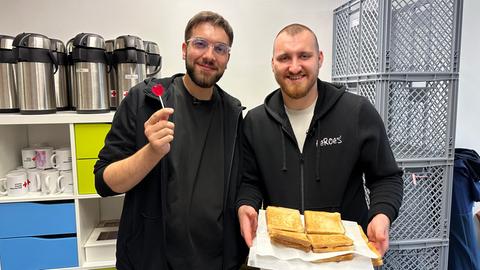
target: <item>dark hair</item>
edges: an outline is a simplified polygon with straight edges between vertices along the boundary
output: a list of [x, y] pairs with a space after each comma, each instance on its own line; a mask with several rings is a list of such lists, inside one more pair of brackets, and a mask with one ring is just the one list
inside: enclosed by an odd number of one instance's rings
[[192, 17], [187, 24], [185, 31], [185, 42], [191, 38], [193, 28], [202, 23], [209, 23], [215, 26], [221, 27], [226, 33], [229, 38], [229, 45], [231, 46], [233, 42], [233, 31], [230, 25], [227, 20], [226, 20], [220, 15], [214, 12], [210, 11], [201, 11]]
[[278, 34], [277, 33], [276, 39], [281, 33], [286, 32], [288, 35], [293, 36], [302, 32], [307, 31], [311, 33], [314, 37], [316, 49], [319, 50], [319, 44], [317, 38], [315, 34], [311, 29], [304, 25], [296, 23], [285, 26]]

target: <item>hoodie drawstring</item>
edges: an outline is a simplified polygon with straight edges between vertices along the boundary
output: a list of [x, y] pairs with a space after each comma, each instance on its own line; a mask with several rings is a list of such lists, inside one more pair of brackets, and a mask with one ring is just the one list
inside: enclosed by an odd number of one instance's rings
[[319, 142], [320, 144], [319, 132], [319, 128], [320, 124], [318, 123], [321, 121], [317, 120], [316, 125], [316, 140], [315, 144], [316, 148], [316, 152], [315, 169], [315, 179], [318, 183], [320, 180], [320, 168], [319, 164], [320, 160], [320, 147]]
[[283, 126], [279, 125], [281, 137], [282, 145], [283, 158], [283, 162], [281, 170], [284, 172], [288, 171], [287, 170], [286, 163], [286, 151], [285, 140], [283, 132], [282, 127]]

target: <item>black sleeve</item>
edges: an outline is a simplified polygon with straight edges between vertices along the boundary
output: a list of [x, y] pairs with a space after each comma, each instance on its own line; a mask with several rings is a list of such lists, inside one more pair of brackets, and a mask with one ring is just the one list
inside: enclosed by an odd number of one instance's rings
[[113, 119], [111, 128], [106, 137], [104, 146], [99, 153], [98, 160], [94, 166], [95, 182], [95, 186], [98, 194], [104, 197], [109, 196], [118, 195], [106, 183], [103, 177], [104, 170], [107, 166], [116, 161], [124, 159], [132, 155], [137, 151], [136, 142], [136, 120], [136, 110], [133, 109], [131, 103], [136, 104], [133, 101], [135, 95], [130, 91], [126, 98], [121, 103], [117, 110]]
[[247, 115], [243, 123], [242, 128], [241, 148], [242, 156], [241, 180], [237, 198], [236, 207], [237, 211], [240, 206], [245, 205], [249, 205], [257, 210], [260, 209], [263, 199], [261, 188], [261, 178], [258, 167], [252, 144], [254, 140], [251, 122], [253, 120], [249, 112]]
[[366, 185], [370, 192], [370, 207], [368, 217], [369, 222], [376, 214], [382, 213], [389, 217], [391, 223], [396, 219], [402, 202], [403, 194], [403, 187], [402, 170], [398, 167], [391, 149], [382, 119], [371, 103], [362, 97], [359, 107], [359, 117], [358, 136], [362, 143], [361, 152], [361, 163], [364, 169]]

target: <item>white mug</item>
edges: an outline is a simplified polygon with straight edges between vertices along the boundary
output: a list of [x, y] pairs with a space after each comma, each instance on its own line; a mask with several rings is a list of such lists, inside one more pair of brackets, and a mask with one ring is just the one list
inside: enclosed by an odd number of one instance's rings
[[58, 185], [59, 183], [58, 190], [62, 193], [69, 194], [73, 194], [73, 177], [72, 172], [71, 170], [68, 170], [64, 171], [60, 171], [60, 175]]
[[41, 192], [41, 181], [40, 174], [41, 170], [37, 169], [31, 169], [27, 170], [27, 176], [29, 183], [29, 192]]
[[36, 154], [35, 158], [36, 168], [41, 169], [47, 169], [52, 168], [51, 155], [52, 157], [53, 152], [53, 148], [51, 147], [40, 147], [35, 149]]
[[9, 172], [13, 172], [16, 171], [23, 172], [27, 172], [27, 168], [26, 170], [23, 166], [19, 166], [17, 167], [13, 170]]
[[49, 170], [44, 170], [40, 172], [41, 186], [41, 190], [42, 194], [46, 195], [51, 194], [56, 194], [60, 192], [59, 188], [58, 190], [59, 185], [59, 181], [61, 180], [59, 173], [59, 171], [55, 169], [47, 169]]
[[53, 166], [53, 168], [55, 168], [62, 171], [65, 170], [71, 170], [72, 168], [72, 161], [71, 152], [70, 148], [66, 147], [63, 148], [57, 149], [56, 149], [50, 159], [51, 162]]
[[12, 171], [8, 173], [7, 173], [6, 177], [1, 179], [0, 180], [0, 186], [3, 186], [4, 191], [0, 191], [0, 195], [17, 196], [22, 196], [27, 194], [28, 190], [28, 181], [26, 172], [20, 171]]
[[6, 178], [0, 178], [0, 196], [5, 196], [9, 193], [7, 191]]
[[22, 160], [22, 164], [23, 168], [27, 169], [34, 168], [36, 167], [35, 160], [36, 153], [34, 148], [25, 148], [21, 150]]

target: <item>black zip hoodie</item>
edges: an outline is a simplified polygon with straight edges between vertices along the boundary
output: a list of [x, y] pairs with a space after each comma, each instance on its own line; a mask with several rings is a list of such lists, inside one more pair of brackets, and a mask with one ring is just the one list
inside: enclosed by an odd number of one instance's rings
[[[154, 270], [169, 269], [166, 260], [165, 226], [166, 202], [168, 171], [166, 163], [163, 158], [148, 174], [142, 181], [126, 193], [123, 208], [117, 240], [116, 260], [116, 268], [120, 270], [131, 270], [135, 269], [148, 270]], [[166, 107], [175, 108], [174, 88], [173, 79], [184, 75], [179, 73], [170, 78], [156, 79], [148, 79], [132, 88], [120, 105], [113, 119], [111, 129], [105, 138], [105, 145], [99, 154], [99, 159], [94, 167], [96, 191], [102, 196], [118, 195], [104, 182], [103, 173], [107, 165], [130, 156], [149, 142], [144, 134], [144, 124], [154, 112], [161, 108], [160, 102], [157, 96], [152, 93], [152, 87], [157, 84], [161, 84], [165, 89], [162, 98]], [[218, 92], [222, 99], [225, 121], [224, 127], [225, 165], [224, 171], [228, 172], [225, 181], [223, 212], [223, 270], [238, 269], [245, 259], [247, 248], [240, 234], [238, 220], [235, 210], [235, 200], [238, 187], [240, 154], [238, 141], [243, 109], [239, 101], [217, 87]], [[175, 122], [174, 113], [170, 120]]]
[[[318, 96], [312, 120], [307, 134], [302, 152], [299, 151], [296, 139], [285, 110], [280, 88], [266, 96], [265, 103], [249, 111], [244, 121], [242, 152], [244, 156], [243, 165], [242, 181], [237, 200], [237, 208], [244, 204], [253, 206], [257, 210], [262, 206], [272, 205], [299, 209], [302, 213], [306, 210], [337, 211], [341, 213], [342, 219], [356, 221], [366, 229], [367, 222], [376, 214], [383, 213], [389, 217], [392, 223], [397, 216], [402, 201], [403, 189], [402, 171], [397, 166], [388, 141], [383, 123], [378, 113], [366, 98], [346, 92], [342, 87], [317, 80]], [[363, 177], [370, 192], [370, 208], [368, 209], [365, 196]]]

